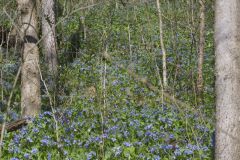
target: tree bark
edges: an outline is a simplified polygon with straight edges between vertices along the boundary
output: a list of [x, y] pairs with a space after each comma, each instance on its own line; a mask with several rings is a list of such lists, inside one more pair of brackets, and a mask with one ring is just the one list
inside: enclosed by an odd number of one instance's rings
[[[10, 122], [6, 124], [5, 130], [9, 132], [15, 131], [23, 127], [24, 125], [25, 127], [28, 123], [28, 120], [23, 118], [24, 119], [15, 120], [17, 121]], [[2, 131], [2, 125], [0, 125], [0, 134]]]
[[216, 68], [216, 132], [216, 138], [215, 159], [220, 160], [240, 160], [240, 142], [239, 138], [240, 132], [240, 70], [240, 6], [240, 0], [216, 0], [215, 19], [215, 40]]
[[49, 74], [55, 77], [57, 74], [57, 63], [58, 65], [57, 58], [56, 46], [55, 25], [55, 21], [54, 4], [54, 0], [42, 0], [41, 6], [42, 8], [42, 23], [43, 45], [43, 49], [45, 56], [46, 61], [48, 65]]
[[20, 12], [20, 27], [21, 35], [20, 35], [23, 41], [22, 67], [21, 74], [21, 104], [22, 116], [25, 117], [33, 117], [37, 115], [40, 111], [41, 107], [40, 88], [40, 78], [38, 66], [39, 64], [39, 50], [37, 44], [38, 40], [37, 31], [38, 22], [37, 18], [36, 5], [36, 1], [32, 0], [17, 0], [18, 6], [18, 8]]
[[197, 88], [199, 100], [199, 103], [202, 104], [203, 102], [203, 70], [204, 56], [205, 38], [205, 0], [199, 0], [200, 6], [200, 34], [199, 43], [198, 60], [198, 71]]

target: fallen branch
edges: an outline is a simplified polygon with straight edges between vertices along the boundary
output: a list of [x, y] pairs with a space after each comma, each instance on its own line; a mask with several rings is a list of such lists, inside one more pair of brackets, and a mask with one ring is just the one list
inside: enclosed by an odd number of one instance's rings
[[127, 71], [129, 75], [135, 79], [135, 80], [140, 82], [145, 85], [148, 89], [156, 93], [159, 93], [163, 94], [164, 98], [165, 101], [169, 103], [173, 103], [180, 107], [189, 108], [194, 108], [188, 104], [181, 101], [177, 99], [173, 96], [172, 96], [166, 92], [161, 93], [163, 91], [161, 91], [156, 87], [149, 82], [147, 78], [145, 78], [141, 77], [132, 71], [133, 70], [128, 69]]
[[[8, 132], [16, 131], [17, 130], [22, 128], [22, 127], [27, 125], [28, 123], [28, 121], [25, 117], [24, 119], [20, 119], [12, 122], [7, 123], [5, 127], [5, 130]], [[0, 133], [2, 130], [2, 126], [0, 126]]]

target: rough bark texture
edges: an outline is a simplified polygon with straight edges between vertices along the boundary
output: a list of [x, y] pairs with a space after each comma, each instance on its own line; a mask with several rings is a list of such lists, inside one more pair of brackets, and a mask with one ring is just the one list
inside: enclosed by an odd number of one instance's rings
[[55, 27], [55, 23], [54, 4], [54, 0], [42, 0], [42, 24], [43, 42], [43, 49], [45, 56], [46, 61], [48, 64], [49, 73], [54, 76], [56, 76], [57, 72], [57, 59], [56, 44]]
[[[23, 118], [24, 119], [20, 119], [6, 124], [5, 130], [9, 132], [15, 131], [27, 125], [28, 124], [28, 120]], [[2, 131], [2, 127], [0, 124], [0, 134]]]
[[22, 60], [21, 83], [21, 102], [22, 116], [25, 117], [27, 116], [32, 117], [37, 115], [40, 111], [41, 104], [40, 93], [40, 78], [38, 66], [39, 64], [39, 50], [37, 44], [38, 39], [37, 32], [37, 26], [38, 24], [36, 12], [36, 2], [33, 0], [17, 0], [19, 10], [21, 15], [20, 16], [21, 36], [23, 40], [23, 49]]
[[205, 0], [199, 0], [200, 6], [200, 36], [199, 43], [198, 60], [198, 72], [197, 87], [199, 99], [200, 104], [201, 103], [203, 103], [203, 71], [204, 55], [205, 39]]
[[216, 138], [215, 159], [220, 160], [240, 160], [240, 142], [239, 138], [240, 132], [240, 17], [240, 0], [216, 0], [215, 23], [215, 43], [216, 65], [216, 95], [217, 93], [216, 102]]
[[163, 70], [163, 85], [166, 89], [167, 85], [167, 73], [166, 58], [166, 52], [163, 40], [163, 31], [162, 16], [161, 9], [159, 0], [156, 0], [157, 4], [158, 13], [159, 19], [159, 26], [160, 36], [160, 40], [162, 52], [162, 56]]

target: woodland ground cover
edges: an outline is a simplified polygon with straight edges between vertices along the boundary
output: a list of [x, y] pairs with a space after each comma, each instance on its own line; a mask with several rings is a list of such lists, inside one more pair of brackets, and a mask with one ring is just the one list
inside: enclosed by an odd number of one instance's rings
[[192, 159], [210, 159], [213, 146], [211, 140], [212, 130], [203, 124], [199, 124], [200, 117], [191, 113], [180, 114], [174, 106], [168, 106], [159, 104], [154, 107], [150, 106], [138, 107], [134, 107], [128, 102], [125, 107], [121, 107], [115, 106], [113, 110], [108, 112], [103, 124], [101, 121], [101, 112], [92, 107], [90, 107], [80, 110], [68, 109], [57, 116], [59, 125], [59, 130], [60, 142], [56, 141], [55, 124], [51, 112], [44, 112], [28, 126], [23, 128], [17, 132], [7, 134], [4, 143], [4, 153], [6, 159], [83, 159], [99, 159], [103, 156], [102, 147], [104, 148], [104, 159]]
[[[56, 122], [51, 111], [45, 111], [29, 125], [16, 132], [10, 133], [6, 133], [3, 146], [5, 159], [85, 159], [125, 159], [210, 159], [212, 155], [212, 149], [213, 145], [212, 138], [213, 129], [209, 118], [199, 113], [180, 108], [172, 104], [162, 103], [160, 96], [150, 90], [145, 86], [139, 82], [137, 82], [127, 74], [126, 70], [114, 65], [109, 65], [107, 70], [108, 74], [107, 104], [104, 110], [99, 99], [88, 94], [75, 92], [70, 92], [79, 96], [74, 96], [72, 105], [63, 109], [58, 109], [54, 117], [57, 119], [58, 128], [56, 130]], [[82, 79], [87, 80], [91, 77], [100, 77], [101, 67], [96, 69], [91, 65], [76, 60], [70, 67], [66, 67], [68, 76], [63, 76], [70, 78], [74, 81], [73, 76], [68, 75], [71, 74]], [[61, 103], [69, 103], [69, 97], [62, 96]], [[75, 83], [65, 83], [65, 88], [71, 88], [71, 85], [75, 86]], [[17, 119], [16, 115], [12, 113], [12, 119]], [[59, 139], [57, 142], [56, 132], [58, 132]]]

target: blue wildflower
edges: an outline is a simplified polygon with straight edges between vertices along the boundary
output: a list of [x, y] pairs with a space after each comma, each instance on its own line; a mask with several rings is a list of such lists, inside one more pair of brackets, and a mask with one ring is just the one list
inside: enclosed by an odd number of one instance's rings
[[114, 147], [113, 149], [114, 155], [115, 157], [119, 156], [122, 152], [122, 149], [119, 145], [118, 147]]
[[27, 134], [27, 130], [28, 131], [26, 127], [23, 127], [20, 132], [23, 136], [24, 135]]
[[180, 156], [182, 154], [180, 150], [178, 149], [177, 148], [174, 152], [175, 157], [176, 156]]
[[169, 137], [169, 139], [174, 139], [174, 135], [172, 134], [170, 134]]
[[88, 153], [87, 156], [87, 160], [91, 160], [92, 158], [96, 156], [96, 152], [92, 151]]
[[146, 130], [151, 130], [153, 125], [151, 124], [149, 125], [148, 125], [145, 127], [143, 128]]
[[123, 144], [127, 147], [133, 146], [132, 145], [132, 144], [128, 142], [124, 142]]
[[98, 135], [96, 138], [95, 136], [95, 141], [98, 142], [102, 141], [101, 140], [101, 139]]
[[152, 134], [152, 132], [148, 131], [145, 133], [145, 136], [150, 137]]
[[33, 132], [35, 133], [38, 133], [39, 131], [39, 129], [37, 128], [33, 128]]
[[196, 150], [199, 150], [200, 148], [200, 147], [196, 145], [189, 144], [188, 143], [187, 148], [194, 151]]
[[143, 153], [141, 153], [138, 155], [138, 159], [139, 158], [145, 159], [145, 157]]
[[127, 138], [129, 136], [129, 132], [128, 131], [124, 131], [124, 137]]
[[32, 154], [37, 154], [38, 153], [38, 149], [37, 148], [33, 148], [31, 151]]
[[186, 149], [184, 152], [184, 154], [189, 155], [193, 154], [193, 151], [189, 149]]
[[50, 142], [49, 141], [48, 139], [42, 139], [41, 141], [42, 145], [48, 146]]
[[45, 111], [43, 114], [43, 115], [47, 115], [51, 116], [52, 114], [53, 113], [49, 111]]
[[21, 139], [20, 135], [16, 134], [16, 136], [15, 134], [13, 139], [14, 143], [18, 144], [20, 141], [20, 137]]
[[30, 137], [27, 137], [26, 140], [30, 143], [34, 142], [33, 141]]
[[161, 159], [160, 156], [154, 156], [154, 160], [160, 160]]
[[20, 151], [19, 147], [14, 146], [16, 147], [10, 147], [9, 145], [8, 151], [11, 153], [20, 153]]
[[65, 157], [68, 153], [68, 151], [64, 150], [63, 153]]
[[208, 151], [210, 149], [206, 146], [205, 146], [203, 147], [202, 148], [203, 151]]
[[29, 159], [30, 155], [27, 153], [25, 153], [24, 156], [25, 159]]
[[153, 154], [156, 150], [156, 147], [150, 147], [149, 151]]
[[114, 86], [118, 85], [119, 81], [118, 80], [114, 80], [112, 83], [113, 87]]
[[141, 146], [142, 144], [142, 142], [135, 142], [135, 145]]
[[168, 150], [173, 149], [173, 145], [167, 144], [169, 145], [162, 145], [161, 148], [164, 149]]
[[48, 153], [47, 156], [47, 160], [51, 160], [51, 155], [52, 157], [51, 153]]
[[104, 138], [108, 138], [108, 135], [107, 134], [103, 134], [102, 137]]

